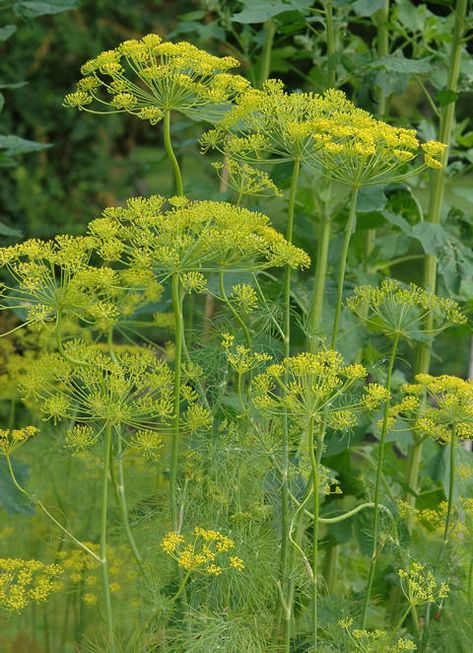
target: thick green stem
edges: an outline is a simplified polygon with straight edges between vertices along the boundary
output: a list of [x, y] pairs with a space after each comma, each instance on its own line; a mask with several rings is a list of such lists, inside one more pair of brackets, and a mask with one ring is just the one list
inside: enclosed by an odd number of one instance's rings
[[331, 341], [331, 348], [334, 349], [336, 348], [341, 310], [343, 298], [343, 293], [347, 260], [351, 238], [356, 226], [356, 208], [358, 193], [358, 188], [354, 187], [352, 191], [348, 220], [346, 225], [338, 273], [337, 286], [337, 294]]
[[[283, 416], [283, 436], [281, 494], [281, 581], [282, 595], [287, 598], [281, 607], [284, 618], [283, 639], [285, 652], [290, 653], [290, 636], [292, 612], [291, 603], [288, 598], [290, 590], [290, 575], [288, 570], [289, 532], [290, 528], [289, 517], [289, 431], [288, 416], [286, 412]], [[290, 353], [290, 307], [291, 285], [291, 269], [288, 265], [285, 270], [284, 291], [284, 356], [288, 357]], [[294, 219], [295, 203], [300, 166], [300, 161], [296, 159], [293, 165], [289, 197], [286, 237], [288, 242], [292, 243]]]
[[[374, 496], [374, 507], [372, 531], [372, 551], [363, 611], [361, 628], [364, 629], [366, 626], [369, 606], [374, 579], [378, 550], [379, 528], [379, 515], [380, 493], [385, 451], [385, 440], [388, 432], [390, 399], [388, 398], [384, 404], [382, 425], [380, 437]], [[391, 388], [392, 374], [397, 353], [399, 340], [399, 336], [396, 335], [393, 342], [387, 370], [386, 385], [386, 389], [390, 394]]]
[[329, 202], [328, 199], [325, 204], [325, 211], [320, 226], [319, 238], [317, 248], [317, 253], [314, 282], [309, 318], [308, 333], [309, 331], [308, 341], [309, 351], [315, 353], [319, 347], [319, 338], [320, 326], [323, 312], [328, 261], [329, 248], [331, 231], [331, 220]]
[[112, 449], [112, 428], [111, 424], [107, 424], [105, 430], [104, 457], [103, 461], [102, 478], [101, 512], [100, 527], [100, 556], [102, 588], [104, 600], [105, 616], [107, 628], [108, 643], [110, 648], [111, 653], [115, 653], [112, 605], [109, 584], [107, 545], [108, 497], [108, 489]]
[[312, 417], [309, 422], [308, 436], [309, 450], [309, 454], [312, 474], [313, 512], [313, 529], [312, 552], [312, 620], [313, 636], [312, 649], [315, 653], [318, 649], [318, 637], [317, 633], [318, 629], [318, 537], [319, 515], [319, 463], [317, 459], [315, 451], [314, 432], [314, 418]]
[[[377, 52], [379, 59], [389, 55], [389, 22], [390, 0], [384, 0], [383, 6], [376, 12], [377, 32]], [[381, 120], [386, 112], [386, 95], [384, 91], [381, 87], [378, 87], [377, 92], [377, 114]]]
[[172, 300], [175, 323], [175, 369], [174, 392], [174, 431], [171, 450], [170, 491], [170, 497], [171, 519], [173, 529], [177, 530], [178, 524], [177, 491], [177, 479], [180, 444], [180, 404], [181, 382], [181, 373], [184, 327], [183, 314], [182, 310], [183, 296], [179, 275], [176, 271], [172, 278]]
[[331, 88], [335, 86], [336, 76], [336, 70], [334, 58], [336, 50], [336, 38], [333, 21], [333, 5], [332, 0], [326, 0], [325, 5], [326, 31], [327, 59], [327, 78], [328, 88]]
[[169, 109], [164, 113], [163, 128], [164, 146], [172, 168], [175, 182], [175, 187], [177, 195], [182, 195], [184, 194], [182, 177], [180, 167], [176, 156], [172, 146], [170, 122], [171, 120], [171, 113]]
[[[446, 181], [446, 167], [448, 160], [448, 152], [450, 148], [455, 115], [456, 102], [452, 101], [442, 108], [441, 111], [438, 140], [448, 145], [442, 160], [442, 168], [431, 172], [429, 206], [426, 221], [432, 224], [440, 224]], [[456, 94], [458, 86], [465, 28], [465, 20], [467, 5], [467, 0], [457, 0], [455, 8], [455, 23], [450, 55], [447, 90]], [[421, 456], [422, 443], [418, 440], [409, 450], [407, 470], [410, 492], [407, 497], [407, 501], [413, 506], [415, 502], [415, 495], [417, 491]], [[437, 268], [437, 255], [426, 255], [424, 262], [423, 284], [426, 291], [432, 293], [436, 292]], [[415, 369], [416, 374], [429, 373], [432, 349], [432, 342], [419, 344]], [[431, 312], [426, 320], [425, 328], [426, 332], [431, 331], [433, 317]]]
[[271, 70], [271, 54], [275, 35], [277, 27], [275, 21], [268, 19], [264, 24], [263, 33], [264, 31], [264, 41], [262, 54], [261, 69], [259, 83], [259, 87], [262, 87], [269, 77]]

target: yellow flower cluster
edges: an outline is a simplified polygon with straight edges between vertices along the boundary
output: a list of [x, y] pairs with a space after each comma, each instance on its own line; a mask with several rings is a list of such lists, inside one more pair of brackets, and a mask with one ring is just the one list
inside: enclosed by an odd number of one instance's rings
[[217, 172], [219, 179], [236, 191], [238, 198], [246, 196], [264, 197], [273, 196], [282, 196], [282, 193], [266, 172], [248, 164], [231, 159], [227, 159], [225, 163], [215, 162], [211, 164]]
[[416, 383], [404, 385], [402, 389], [405, 396], [400, 403], [393, 407], [394, 415], [399, 415], [410, 422], [413, 429], [421, 436], [430, 436], [442, 443], [449, 443], [453, 435], [460, 440], [467, 439], [473, 439], [473, 380], [466, 380], [447, 375], [433, 376], [426, 374], [418, 374], [415, 379]]
[[174, 531], [167, 533], [161, 543], [161, 547], [165, 553], [174, 559], [187, 573], [198, 573], [219, 576], [223, 571], [231, 569], [241, 571], [245, 568], [242, 558], [229, 554], [235, 547], [234, 541], [229, 537], [216, 530], [207, 530], [197, 526], [193, 533], [193, 537], [189, 541], [182, 535]]
[[[374, 331], [381, 333], [390, 338], [404, 338], [408, 340], [425, 340], [426, 336], [430, 336], [453, 324], [466, 324], [466, 318], [455, 301], [451, 299], [438, 297], [413, 284], [405, 287], [398, 281], [394, 279], [387, 279], [382, 282], [379, 287], [367, 286], [360, 286], [355, 289], [354, 295], [348, 298], [347, 306]], [[427, 317], [432, 317], [432, 330], [426, 331], [425, 322]]]
[[95, 267], [90, 263], [97, 246], [103, 247], [93, 236], [79, 237], [61, 235], [50, 241], [28, 240], [20, 244], [0, 249], [0, 266], [5, 266], [15, 284], [4, 288], [6, 302], [0, 308], [11, 309], [12, 304], [26, 310], [26, 323], [44, 323], [65, 317], [81, 320], [90, 328], [106, 331], [120, 320], [129, 317], [142, 306], [151, 301], [159, 301], [163, 290], [162, 286], [156, 282], [151, 271], [139, 267], [115, 270], [107, 266]]
[[398, 573], [401, 581], [401, 588], [410, 605], [417, 606], [433, 603], [439, 600], [447, 598], [449, 593], [449, 586], [445, 583], [438, 583], [431, 571], [428, 571], [423, 564], [413, 561], [407, 569], [400, 569]]
[[248, 348], [241, 345], [235, 345], [235, 338], [232, 334], [225, 333], [222, 337], [222, 347], [224, 348], [227, 359], [232, 368], [239, 374], [245, 374], [261, 365], [262, 363], [270, 361], [273, 358], [268, 354], [257, 352], [253, 352]]
[[371, 631], [356, 629], [352, 629], [353, 623], [353, 619], [349, 618], [344, 618], [339, 620], [338, 624], [345, 632], [349, 642], [351, 652], [368, 653], [410, 653], [417, 650], [415, 643], [411, 640], [403, 637], [395, 639], [395, 633], [391, 634], [385, 630], [377, 629]]
[[326, 415], [330, 427], [337, 429], [352, 428], [357, 422], [357, 412], [364, 408], [372, 409], [385, 399], [385, 394], [376, 386], [366, 385], [365, 395], [354, 392], [354, 386], [364, 381], [367, 373], [361, 364], [344, 365], [342, 355], [332, 349], [315, 353], [303, 353], [296, 356], [284, 359], [281, 363], [268, 366], [265, 371], [254, 379], [252, 386], [254, 403], [257, 408], [270, 415], [282, 414], [288, 412], [294, 418], [305, 422], [312, 418], [317, 423]]
[[252, 287], [247, 284], [237, 284], [232, 287], [232, 293], [231, 298], [238, 306], [242, 310], [248, 313], [254, 311], [258, 305], [258, 297], [256, 291]]
[[444, 144], [433, 141], [421, 145], [414, 130], [398, 128], [378, 120], [349, 101], [342, 91], [330, 89], [322, 95], [310, 93], [286, 93], [281, 80], [269, 80], [262, 90], [248, 89], [237, 98], [236, 107], [223, 118], [214, 128], [202, 136], [201, 143], [204, 151], [210, 147], [220, 149], [231, 159], [261, 164], [267, 156], [270, 163], [281, 161], [296, 160], [304, 161], [320, 170], [325, 175], [352, 186], [362, 186], [388, 182], [407, 176], [406, 164], [424, 153], [424, 163], [409, 172], [414, 175], [425, 166], [439, 168], [446, 148]]
[[167, 203], [164, 197], [152, 196], [146, 199], [139, 197], [128, 200], [126, 208], [117, 207], [105, 209], [102, 217], [91, 222], [88, 230], [98, 242], [98, 251], [105, 263], [118, 262], [132, 269], [153, 270], [158, 274], [181, 273], [193, 271], [202, 272], [220, 269], [254, 269], [288, 265], [294, 268], [310, 266], [310, 259], [306, 253], [286, 241], [283, 236], [270, 226], [268, 217], [263, 214], [236, 207], [228, 203], [211, 201], [191, 201], [181, 196], [170, 198]]
[[20, 447], [29, 439], [34, 436], [39, 432], [39, 429], [33, 426], [27, 426], [20, 429], [0, 429], [0, 455], [9, 456], [15, 452]]
[[[100, 565], [90, 554], [81, 549], [72, 549], [68, 550], [61, 550], [58, 554], [62, 567], [65, 572], [66, 580], [75, 591], [80, 591], [83, 602], [89, 605], [94, 605], [98, 602], [100, 591]], [[119, 547], [107, 546], [107, 558], [109, 566], [109, 588], [111, 593], [117, 593], [136, 579], [136, 572], [129, 563], [125, 547]], [[99, 555], [99, 545], [89, 542], [82, 543], [93, 552]]]
[[1, 558], [0, 563], [0, 608], [12, 611], [20, 611], [32, 604], [46, 602], [54, 592], [59, 591], [63, 586], [60, 580], [64, 570], [62, 566], [55, 564], [48, 565], [36, 560], [27, 560], [7, 558]]
[[146, 461], [156, 462], [160, 458], [163, 445], [163, 438], [155, 432], [151, 430], [138, 430], [133, 436], [130, 442], [130, 449], [134, 452], [140, 453]]
[[[117, 352], [115, 360], [92, 345], [88, 345], [80, 341], [71, 341], [64, 346], [68, 360], [58, 353], [44, 354], [31, 364], [21, 380], [20, 389], [24, 397], [34, 402], [45, 419], [60, 420], [64, 418], [74, 419], [78, 425], [93, 428], [94, 435], [87, 429], [72, 429], [68, 435], [68, 445], [78, 448], [91, 444], [98, 438], [105, 424], [136, 430], [165, 430], [166, 423], [172, 418], [174, 374], [164, 362], [157, 359], [151, 350], [138, 353]], [[75, 361], [87, 363], [77, 365]]]
[[110, 113], [127, 112], [155, 125], [163, 118], [165, 113], [174, 110], [193, 116], [213, 118], [221, 116], [222, 106], [230, 104], [234, 97], [246, 89], [249, 84], [243, 77], [226, 72], [239, 66], [239, 62], [232, 57], [220, 57], [214, 56], [186, 42], [171, 43], [165, 42], [156, 34], [149, 34], [140, 40], [128, 40], [121, 43], [116, 49], [103, 52], [83, 65], [80, 72], [85, 76], [78, 82], [76, 91], [65, 96], [64, 105], [95, 113]]

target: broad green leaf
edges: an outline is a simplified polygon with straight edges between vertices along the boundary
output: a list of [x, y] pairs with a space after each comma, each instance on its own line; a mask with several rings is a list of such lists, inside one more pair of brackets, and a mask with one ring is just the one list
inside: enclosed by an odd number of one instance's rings
[[433, 68], [429, 58], [417, 59], [407, 59], [400, 51], [389, 56], [374, 60], [370, 65], [372, 68], [383, 68], [393, 72], [407, 74], [420, 74], [430, 72]]
[[[0, 506], [8, 515], [21, 514], [34, 514], [34, 507], [26, 500], [24, 496], [14, 485], [10, 477], [7, 464], [4, 458], [0, 458]], [[20, 484], [24, 484], [27, 480], [29, 475], [29, 465], [21, 463], [12, 460], [12, 464], [15, 475]]]
[[8, 157], [31, 152], [38, 151], [51, 147], [52, 145], [24, 139], [14, 135], [0, 135], [0, 150], [4, 150], [4, 154]]
[[415, 225], [412, 229], [412, 234], [420, 243], [426, 254], [431, 255], [437, 254], [442, 247], [445, 246], [449, 239], [448, 232], [444, 229], [442, 225], [423, 222]]
[[435, 99], [441, 106], [445, 106], [457, 100], [459, 96], [459, 93], [447, 89], [443, 89], [436, 94]]
[[399, 215], [391, 211], [386, 211], [382, 213], [386, 219], [392, 224], [400, 228], [403, 233], [410, 236], [412, 235], [412, 227], [406, 219]]
[[313, 5], [312, 0], [240, 0], [244, 6], [242, 11], [232, 16], [232, 21], [242, 23], [260, 23], [265, 21], [284, 12], [291, 11], [298, 11], [304, 13]]
[[365, 16], [367, 17], [371, 16], [379, 10], [382, 9], [385, 3], [384, 0], [356, 0], [352, 7], [355, 13], [360, 16]]
[[14, 4], [13, 7], [14, 12], [18, 15], [27, 18], [35, 18], [39, 16], [55, 14], [74, 9], [77, 9], [80, 5], [80, 0], [22, 0]]
[[360, 213], [366, 213], [380, 211], [386, 207], [387, 199], [381, 187], [365, 187], [360, 190], [358, 196], [356, 210]]
[[13, 237], [22, 237], [22, 232], [9, 226], [4, 223], [0, 221], [0, 236]]
[[4, 42], [5, 41], [17, 30], [17, 26], [15, 25], [7, 25], [5, 26], [0, 28], [0, 42]]
[[430, 11], [428, 11], [427, 7], [417, 7], [409, 0], [397, 0], [397, 13], [399, 21], [403, 26], [408, 28], [411, 31], [424, 31], [425, 21], [428, 16], [432, 15]]

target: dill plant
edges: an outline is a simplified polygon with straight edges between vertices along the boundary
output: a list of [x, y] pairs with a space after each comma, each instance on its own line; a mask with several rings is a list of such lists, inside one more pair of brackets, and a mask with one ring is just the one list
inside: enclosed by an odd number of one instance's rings
[[[67, 592], [60, 650], [153, 651], [281, 651], [428, 651], [430, 609], [443, 610], [465, 565], [462, 559], [453, 572], [448, 565], [471, 537], [471, 497], [455, 495], [458, 487], [457, 440], [472, 439], [471, 382], [449, 375], [413, 374], [400, 355], [419, 347], [421, 367], [427, 368], [434, 339], [449, 326], [466, 329], [467, 319], [456, 301], [435, 294], [436, 260], [427, 256], [424, 288], [387, 278], [377, 285], [359, 285], [344, 304], [348, 259], [356, 229], [360, 189], [398, 187], [432, 169], [435, 181], [443, 181], [453, 121], [452, 107], [443, 115], [439, 141], [421, 139], [416, 131], [389, 119], [387, 96], [378, 90], [376, 117], [351, 101], [337, 85], [337, 7], [327, 1], [321, 14], [326, 22], [327, 90], [291, 91], [269, 74], [276, 22], [266, 21], [259, 89], [232, 71], [240, 64], [234, 56], [217, 57], [186, 42], [165, 42], [158, 34], [128, 40], [84, 63], [76, 90], [65, 97], [64, 105], [89, 113], [125, 113], [160, 129], [177, 194], [133, 197], [89, 220], [84, 236], [59, 235], [48, 241], [32, 240], [0, 249], [4, 280], [1, 308], [13, 316], [2, 343], [2, 384], [13, 407], [20, 401], [30, 426], [12, 411], [9, 426], [0, 430], [0, 449], [11, 485], [48, 519], [60, 540], [50, 564], [20, 557], [0, 559], [0, 608], [18, 612]], [[327, 338], [320, 328], [328, 284], [332, 216], [327, 214], [314, 257], [314, 275], [306, 275], [312, 259], [295, 243], [305, 180], [342, 188], [343, 235], [335, 278], [336, 294], [332, 330]], [[78, 510], [87, 514], [90, 534], [59, 504], [61, 517], [25, 482], [20, 460], [33, 459], [36, 443], [47, 448], [48, 430], [73, 474], [82, 467], [88, 485], [99, 488], [100, 500]], [[197, 140], [203, 153], [217, 150], [224, 159], [212, 163], [222, 184], [233, 188], [235, 202], [190, 198], [171, 139], [171, 118], [175, 113], [214, 124]], [[399, 423], [413, 434], [407, 474], [409, 488], [416, 492], [422, 443], [450, 446], [447, 498], [434, 509], [417, 507], [412, 499], [395, 501], [404, 491], [386, 451]], [[339, 567], [349, 579], [332, 613], [321, 576], [324, 527], [348, 529], [346, 558]], [[338, 352], [341, 314], [346, 310], [373, 335], [372, 343], [389, 341], [389, 352]], [[279, 163], [291, 166], [282, 236], [267, 217], [280, 204]], [[375, 583], [387, 577], [380, 561], [385, 548], [394, 588], [390, 609], [381, 610], [373, 598]], [[456, 90], [465, 6], [459, 0], [448, 90]], [[367, 578], [358, 545], [353, 535], [367, 509], [372, 512]], [[376, 13], [379, 56], [389, 56], [389, 2]], [[421, 563], [419, 540], [430, 527], [439, 556]], [[435, 189], [428, 221], [438, 223], [443, 192]], [[356, 498], [342, 510], [331, 510], [347, 486]], [[468, 559], [467, 599], [473, 601], [473, 561]], [[211, 317], [202, 305], [210, 296], [219, 309]], [[365, 485], [347, 468], [354, 464], [368, 477]], [[415, 519], [421, 535], [404, 546]], [[390, 519], [391, 532], [384, 534], [381, 513]], [[302, 343], [294, 325], [302, 325], [308, 342]], [[137, 632], [130, 627], [128, 611], [136, 616]], [[84, 632], [84, 609], [93, 626]], [[300, 301], [299, 289], [304, 283], [307, 301]], [[76, 633], [68, 637], [70, 613]]]

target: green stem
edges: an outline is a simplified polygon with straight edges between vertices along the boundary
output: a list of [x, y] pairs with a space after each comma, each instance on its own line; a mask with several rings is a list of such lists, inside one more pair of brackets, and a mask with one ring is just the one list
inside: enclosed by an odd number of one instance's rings
[[313, 354], [319, 349], [319, 338], [320, 326], [323, 312], [325, 293], [325, 288], [328, 264], [328, 259], [331, 230], [331, 218], [330, 214], [329, 201], [325, 201], [325, 209], [320, 228], [317, 250], [314, 284], [309, 317], [309, 332], [308, 343], [309, 349]]
[[101, 510], [100, 533], [100, 556], [102, 588], [103, 592], [105, 609], [105, 615], [107, 627], [108, 642], [111, 653], [115, 653], [115, 649], [113, 623], [113, 617], [109, 581], [107, 547], [107, 528], [108, 506], [108, 489], [112, 449], [112, 428], [111, 424], [107, 424], [105, 430], [104, 457], [103, 463], [102, 478]]
[[69, 538], [80, 548], [94, 558], [98, 562], [100, 562], [100, 557], [89, 548], [81, 542], [56, 519], [47, 509], [41, 501], [31, 496], [19, 483], [14, 472], [10, 456], [5, 455], [9, 472], [12, 481], [17, 490], [23, 494], [34, 505], [38, 506], [49, 519]]
[[336, 71], [334, 63], [334, 57], [336, 49], [336, 39], [333, 22], [333, 5], [332, 0], [326, 0], [325, 5], [326, 31], [327, 59], [327, 76], [328, 88], [331, 88], [335, 86], [336, 76]]
[[265, 21], [263, 29], [264, 35], [264, 41], [262, 55], [261, 68], [259, 86], [261, 88], [269, 77], [271, 69], [271, 54], [275, 35], [277, 27], [275, 21], [269, 19]]
[[335, 349], [337, 341], [339, 324], [343, 297], [343, 293], [347, 260], [351, 238], [356, 226], [356, 208], [358, 193], [358, 188], [353, 186], [348, 219], [345, 229], [345, 233], [343, 242], [338, 274], [337, 287], [337, 294], [331, 341], [331, 348]]
[[236, 320], [241, 326], [246, 338], [248, 346], [251, 349], [252, 344], [251, 335], [247, 326], [245, 322], [238, 312], [234, 308], [228, 298], [225, 290], [224, 279], [224, 272], [221, 270], [219, 270], [219, 288], [221, 296], [223, 300]]
[[393, 634], [396, 634], [397, 632], [402, 626], [405, 620], [409, 614], [412, 608], [411, 604], [410, 603], [408, 607], [401, 617], [399, 621], [393, 630]]
[[[377, 54], [380, 59], [389, 55], [389, 22], [390, 0], [384, 0], [383, 6], [376, 12], [377, 32]], [[377, 101], [377, 114], [381, 120], [386, 112], [386, 108], [387, 100], [386, 95], [383, 89], [379, 86], [378, 90]]]
[[[283, 635], [284, 649], [286, 653], [290, 652], [291, 622], [292, 612], [291, 603], [289, 599], [291, 579], [288, 568], [289, 564], [288, 554], [289, 550], [289, 532], [290, 528], [289, 517], [289, 429], [287, 411], [283, 416], [283, 434], [281, 500], [281, 583], [282, 593], [287, 599], [281, 602], [281, 609], [283, 613], [284, 621]], [[296, 159], [293, 164], [288, 207], [288, 215], [286, 233], [287, 242], [292, 243], [293, 236], [294, 216], [297, 187], [300, 169], [300, 160]], [[291, 269], [288, 265], [285, 270], [284, 289], [284, 357], [288, 357], [290, 353], [290, 308], [291, 286]]]
[[443, 540], [444, 548], [446, 545], [449, 538], [452, 514], [455, 488], [455, 469], [457, 435], [455, 427], [452, 432], [450, 444], [449, 469], [450, 473], [448, 495], [447, 511], [445, 521]]
[[172, 527], [176, 530], [178, 526], [177, 491], [177, 479], [179, 455], [180, 443], [180, 403], [181, 381], [181, 374], [183, 343], [184, 328], [182, 308], [183, 300], [183, 295], [179, 275], [176, 271], [172, 277], [172, 300], [175, 322], [175, 369], [174, 392], [174, 434], [172, 442], [171, 455], [170, 488], [170, 503]]
[[468, 601], [471, 607], [472, 604], [473, 606], [473, 556], [470, 561], [468, 573], [468, 582], [467, 591]]
[[317, 634], [318, 628], [318, 537], [319, 515], [319, 463], [316, 457], [315, 451], [314, 432], [314, 419], [312, 416], [309, 422], [308, 442], [309, 444], [309, 454], [312, 474], [313, 512], [313, 525], [312, 558], [312, 618], [313, 638], [312, 649], [315, 653], [318, 649], [318, 638]]
[[[447, 175], [446, 168], [448, 160], [448, 153], [451, 141], [455, 115], [456, 102], [452, 101], [442, 108], [439, 129], [439, 140], [447, 145], [442, 162], [442, 169], [431, 171], [429, 206], [426, 221], [432, 224], [440, 224]], [[447, 90], [456, 93], [458, 88], [458, 83], [462, 54], [467, 0], [456, 0], [454, 29], [450, 55]], [[407, 470], [409, 487], [411, 491], [407, 497], [407, 501], [413, 506], [417, 490], [422, 446], [421, 442], [416, 442], [409, 450]], [[426, 255], [424, 262], [423, 284], [426, 291], [432, 293], [436, 292], [437, 268], [437, 255]], [[432, 343], [421, 343], [417, 349], [416, 374], [429, 373], [432, 350]], [[426, 320], [425, 329], [428, 332], [432, 330], [433, 315], [430, 313]]]
[[164, 146], [172, 168], [175, 182], [175, 187], [177, 195], [182, 195], [184, 194], [182, 177], [180, 167], [176, 156], [172, 146], [170, 122], [171, 120], [171, 113], [169, 109], [164, 113], [163, 128]]
[[142, 557], [140, 553], [133, 535], [129, 519], [125, 488], [125, 483], [123, 465], [122, 438], [121, 433], [117, 432], [117, 448], [116, 459], [118, 474], [117, 479], [112, 466], [110, 467], [112, 484], [114, 488], [115, 493], [122, 523], [129, 545], [132, 554], [142, 574], [145, 576]]
[[[382, 425], [380, 437], [374, 496], [374, 507], [372, 531], [372, 552], [369, 571], [363, 611], [361, 628], [365, 629], [367, 621], [368, 611], [374, 579], [378, 552], [380, 492], [385, 451], [385, 441], [388, 430], [390, 399], [388, 398], [384, 404]], [[399, 339], [399, 335], [396, 335], [393, 341], [392, 347], [387, 370], [386, 384], [385, 387], [389, 394], [391, 389], [392, 374], [398, 348]]]

